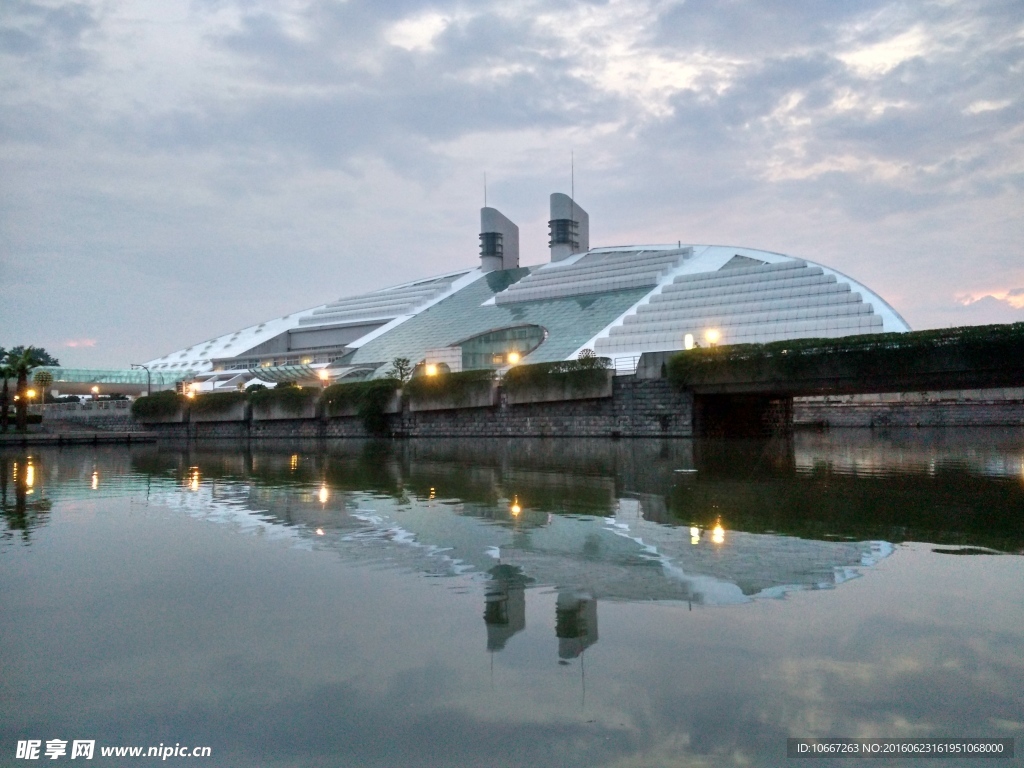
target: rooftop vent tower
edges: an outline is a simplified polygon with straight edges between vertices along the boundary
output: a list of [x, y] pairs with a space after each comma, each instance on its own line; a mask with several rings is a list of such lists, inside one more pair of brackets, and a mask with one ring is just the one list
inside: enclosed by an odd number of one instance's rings
[[550, 197], [550, 239], [549, 244], [552, 262], [563, 260], [579, 252], [589, 251], [589, 215], [571, 197], [561, 193], [553, 193]]
[[480, 254], [482, 271], [486, 272], [518, 268], [519, 264], [519, 229], [514, 223], [494, 208], [484, 206], [481, 210]]

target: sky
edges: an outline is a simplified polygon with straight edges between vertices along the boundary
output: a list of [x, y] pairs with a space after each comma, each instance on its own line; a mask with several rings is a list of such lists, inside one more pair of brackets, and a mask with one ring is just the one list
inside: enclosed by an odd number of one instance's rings
[[591, 246], [683, 242], [748, 246], [816, 260], [867, 284], [894, 306], [915, 329], [1024, 320], [1024, 0], [841, 3], [818, 0], [611, 0], [599, 1], [239, 0], [4, 0], [0, 20], [0, 346], [41, 345], [70, 367], [120, 367], [340, 297], [477, 264], [485, 173], [488, 201], [520, 226], [522, 264], [547, 262], [548, 194], [572, 190], [591, 217]]

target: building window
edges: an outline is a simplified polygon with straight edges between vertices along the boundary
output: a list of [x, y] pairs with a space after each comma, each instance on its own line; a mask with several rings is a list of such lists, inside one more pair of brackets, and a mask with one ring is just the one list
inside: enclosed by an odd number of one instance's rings
[[570, 219], [557, 219], [549, 221], [550, 235], [549, 247], [561, 244], [567, 244], [576, 249], [579, 245], [578, 222]]
[[502, 257], [503, 253], [503, 234], [495, 232], [480, 233], [481, 249], [480, 253], [481, 257]]

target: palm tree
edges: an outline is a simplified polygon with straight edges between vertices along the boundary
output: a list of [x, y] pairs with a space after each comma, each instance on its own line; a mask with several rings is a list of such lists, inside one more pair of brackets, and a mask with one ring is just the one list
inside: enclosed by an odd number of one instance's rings
[[15, 377], [15, 372], [9, 362], [9, 353], [4, 348], [0, 347], [0, 378], [2, 378], [2, 390], [0, 390], [0, 433], [7, 433], [9, 422], [9, 415], [8, 411], [10, 400], [8, 384], [8, 379]]
[[[44, 359], [41, 354], [42, 350], [30, 346], [26, 348], [16, 348], [6, 355], [7, 365], [13, 369], [13, 375], [17, 378], [16, 391], [16, 429], [20, 432], [27, 432], [27, 385], [29, 372], [43, 363]], [[6, 375], [3, 382], [6, 389]]]

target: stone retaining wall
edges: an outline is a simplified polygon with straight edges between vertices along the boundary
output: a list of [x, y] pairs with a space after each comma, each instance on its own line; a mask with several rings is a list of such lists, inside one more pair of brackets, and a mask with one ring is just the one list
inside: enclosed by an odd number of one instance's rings
[[[633, 377], [616, 377], [612, 397], [582, 400], [511, 405], [504, 397], [494, 406], [426, 411], [405, 410], [387, 417], [390, 431], [397, 437], [563, 436], [568, 437], [688, 437], [692, 435], [692, 397], [674, 391], [667, 381], [637, 380]], [[221, 438], [342, 438], [367, 436], [361, 418], [353, 415], [323, 419], [283, 419], [271, 421], [195, 422], [188, 424], [149, 424], [146, 428], [168, 438], [216, 439]]]
[[803, 398], [794, 398], [794, 425], [836, 428], [937, 427], [959, 427], [1024, 426], [1024, 388], [1000, 388], [998, 389], [919, 392]]

